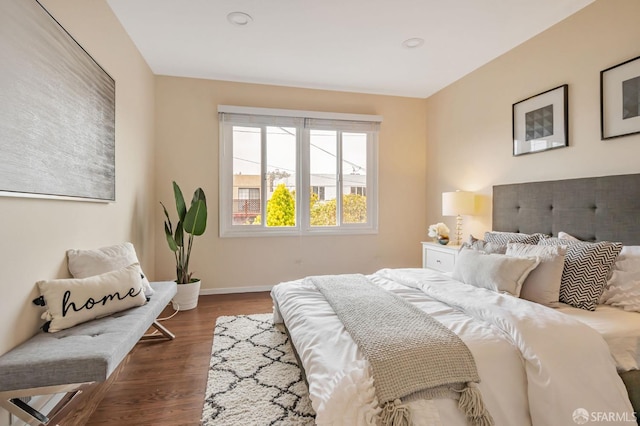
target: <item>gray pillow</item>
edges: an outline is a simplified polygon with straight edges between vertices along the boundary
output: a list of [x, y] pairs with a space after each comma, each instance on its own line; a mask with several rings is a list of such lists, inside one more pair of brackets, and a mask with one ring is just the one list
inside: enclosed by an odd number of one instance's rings
[[516, 257], [530, 257], [534, 256], [540, 258], [540, 263], [528, 276], [524, 282], [520, 294], [520, 298], [524, 299], [548, 306], [553, 306], [558, 303], [562, 276], [564, 267], [565, 256], [567, 250], [566, 246], [550, 246], [534, 245], [519, 243], [509, 243], [507, 246], [506, 255]]
[[529, 274], [539, 264], [539, 259], [535, 257], [525, 258], [511, 257], [500, 254], [489, 254], [463, 247], [457, 256], [452, 277], [457, 280], [474, 286], [498, 292], [507, 292], [515, 296], [519, 296], [523, 282]]
[[472, 234], [471, 236], [470, 234], [468, 242], [463, 243], [463, 247], [481, 251], [487, 253], [492, 253], [505, 254], [507, 248], [506, 244], [504, 245], [499, 244], [495, 243], [490, 243], [483, 240], [475, 238]]

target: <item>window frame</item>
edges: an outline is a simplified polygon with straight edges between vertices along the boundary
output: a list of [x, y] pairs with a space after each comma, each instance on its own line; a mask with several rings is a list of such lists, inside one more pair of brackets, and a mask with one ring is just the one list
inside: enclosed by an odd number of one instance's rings
[[[244, 107], [219, 105], [219, 237], [295, 236], [306, 235], [337, 235], [376, 234], [378, 230], [378, 130], [383, 117], [375, 115], [331, 113], [323, 112]], [[280, 119], [295, 122], [294, 126], [289, 125], [281, 127], [296, 127], [296, 172], [295, 181], [296, 225], [289, 227], [266, 227], [266, 174], [260, 176], [262, 207], [261, 213], [265, 219], [260, 225], [233, 225], [233, 125], [260, 127], [262, 132], [269, 126], [277, 126]], [[321, 123], [325, 130], [335, 122], [338, 133], [367, 133], [366, 167], [367, 223], [342, 223], [341, 199], [343, 182], [342, 159], [342, 139], [340, 135], [338, 146], [337, 171], [338, 201], [338, 224], [329, 226], [311, 226], [310, 219], [309, 201], [312, 191], [310, 184], [310, 131], [318, 127], [313, 123]], [[252, 117], [262, 124], [238, 124], [234, 118], [239, 114]], [[265, 158], [266, 135], [262, 134], [261, 138], [262, 162]], [[272, 117], [274, 124], [264, 124]]]

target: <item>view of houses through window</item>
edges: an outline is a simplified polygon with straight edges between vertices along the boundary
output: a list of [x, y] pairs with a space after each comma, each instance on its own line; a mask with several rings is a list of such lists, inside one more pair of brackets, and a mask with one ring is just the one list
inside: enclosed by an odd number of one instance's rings
[[[372, 204], [367, 201], [370, 182], [367, 172], [370, 168], [372, 136], [371, 132], [338, 128], [332, 129], [327, 125], [315, 127], [306, 121], [279, 123], [274, 118], [274, 125], [268, 125], [268, 117], [261, 117], [258, 124], [246, 119], [240, 123], [225, 123], [225, 139], [230, 152], [231, 176], [232, 216], [229, 225], [231, 229], [268, 228], [283, 229], [297, 227], [304, 229], [325, 228], [339, 228], [349, 225], [369, 225], [369, 210]], [[227, 189], [221, 187], [221, 194]]]
[[[366, 223], [366, 134], [343, 133], [342, 187], [339, 188], [338, 161], [338, 132], [311, 131], [310, 158], [310, 186], [309, 197], [311, 226], [337, 226], [337, 216], [339, 204], [336, 200], [340, 189], [342, 194], [342, 216], [345, 223]], [[296, 181], [295, 154], [295, 129], [277, 128], [267, 127], [267, 159], [266, 194], [266, 226], [295, 226], [295, 185]], [[234, 163], [233, 186], [234, 195], [233, 206], [233, 225], [262, 224], [262, 211], [261, 194], [262, 180], [258, 170], [261, 165], [259, 147], [260, 128], [234, 127]]]

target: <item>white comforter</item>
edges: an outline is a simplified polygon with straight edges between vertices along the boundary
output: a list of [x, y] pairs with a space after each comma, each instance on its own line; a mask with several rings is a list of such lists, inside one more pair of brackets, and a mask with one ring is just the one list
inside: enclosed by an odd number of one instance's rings
[[[582, 323], [551, 309], [523, 300], [466, 285], [435, 272], [423, 269], [386, 269], [369, 276], [372, 281], [418, 306], [459, 335], [473, 353], [481, 379], [480, 388], [485, 402], [497, 425], [575, 425], [573, 417], [579, 408], [587, 411], [590, 420], [606, 420], [606, 425], [629, 424], [626, 420], [633, 420], [633, 410], [606, 343], [598, 333]], [[317, 414], [316, 421], [318, 425], [374, 425], [378, 408], [368, 363], [325, 299], [309, 281], [299, 280], [279, 284], [272, 289], [275, 322], [285, 322], [307, 375], [311, 401]], [[432, 401], [418, 401], [410, 403], [415, 425], [466, 425], [465, 419], [453, 400], [440, 399]]]

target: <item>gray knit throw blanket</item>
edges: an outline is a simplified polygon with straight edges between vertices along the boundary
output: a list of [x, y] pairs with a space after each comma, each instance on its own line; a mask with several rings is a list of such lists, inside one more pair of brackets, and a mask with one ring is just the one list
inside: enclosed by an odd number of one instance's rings
[[458, 406], [464, 413], [471, 426], [488, 426], [494, 424], [493, 419], [484, 406], [477, 384], [480, 380], [473, 357], [468, 348], [458, 336], [429, 315], [400, 297], [379, 287], [361, 274], [308, 277], [324, 296], [367, 359], [371, 367], [378, 403], [382, 407], [381, 424], [388, 426], [407, 426], [413, 424], [406, 402], [420, 398], [449, 398], [458, 399]]

